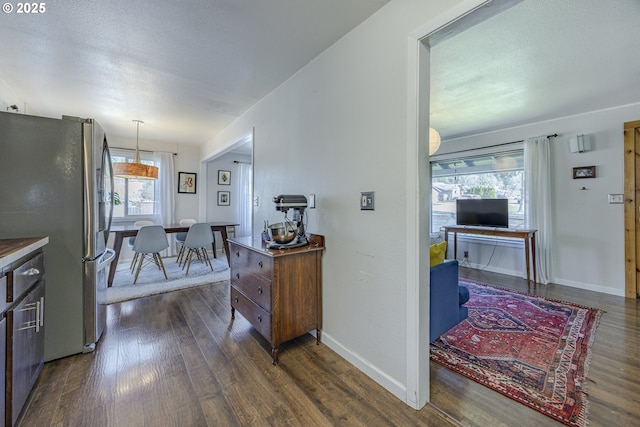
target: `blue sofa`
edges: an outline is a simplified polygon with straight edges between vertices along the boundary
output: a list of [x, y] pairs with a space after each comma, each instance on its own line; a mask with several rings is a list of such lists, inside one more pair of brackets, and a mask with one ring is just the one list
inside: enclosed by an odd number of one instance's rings
[[467, 287], [459, 285], [458, 280], [458, 260], [445, 260], [445, 262], [430, 268], [430, 342], [435, 340], [454, 326], [468, 317], [468, 309], [463, 304], [469, 300], [469, 292]]

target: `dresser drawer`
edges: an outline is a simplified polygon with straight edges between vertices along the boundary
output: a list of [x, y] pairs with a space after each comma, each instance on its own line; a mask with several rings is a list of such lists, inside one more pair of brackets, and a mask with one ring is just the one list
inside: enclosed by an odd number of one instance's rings
[[11, 302], [18, 300], [31, 286], [42, 279], [44, 275], [44, 253], [40, 252], [35, 256], [26, 261], [10, 272], [8, 274], [7, 292], [6, 301]]
[[245, 272], [246, 271], [238, 269], [233, 271], [231, 278], [231, 284], [244, 293], [247, 297], [260, 305], [267, 311], [271, 311], [271, 281], [257, 275]]
[[270, 342], [272, 341], [271, 332], [271, 317], [270, 313], [252, 301], [236, 288], [231, 285], [231, 306], [240, 312], [255, 328], [258, 332]]
[[270, 280], [273, 274], [273, 259], [269, 256], [258, 253], [236, 245], [231, 244], [231, 271], [244, 270], [250, 273], [258, 275]]

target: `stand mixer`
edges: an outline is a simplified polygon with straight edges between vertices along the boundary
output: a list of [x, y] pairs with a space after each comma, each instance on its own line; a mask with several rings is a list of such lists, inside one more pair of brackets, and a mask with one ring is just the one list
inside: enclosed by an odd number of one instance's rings
[[[305, 234], [304, 217], [304, 211], [307, 206], [307, 198], [303, 195], [280, 195], [273, 198], [277, 211], [284, 212], [284, 222], [270, 225], [269, 227], [272, 240], [268, 245], [269, 248], [280, 249], [294, 248], [308, 245], [308, 241]], [[289, 209], [294, 209], [293, 220], [290, 220], [287, 216]]]

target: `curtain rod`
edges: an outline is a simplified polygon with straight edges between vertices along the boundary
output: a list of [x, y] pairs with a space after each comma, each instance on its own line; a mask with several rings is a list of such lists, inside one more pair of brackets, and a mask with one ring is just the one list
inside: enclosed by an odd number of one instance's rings
[[[165, 151], [159, 151], [143, 150], [139, 149], [138, 151], [140, 152], [149, 153], [157, 153], [161, 152], [173, 154], [174, 156], [177, 155], [178, 155], [178, 153]], [[110, 146], [110, 148], [127, 151], [131, 151], [135, 152], [137, 150], [130, 148], [126, 148], [120, 147]]]
[[234, 160], [233, 163], [240, 164], [240, 163], [245, 164], [252, 164], [251, 162], [247, 162], [243, 161]]
[[[501, 146], [509, 145], [517, 143], [524, 142], [524, 140], [516, 140], [518, 141], [513, 141], [509, 142], [490, 145], [476, 148], [466, 149], [455, 151], [444, 153], [442, 154], [445, 155], [453, 154], [457, 153], [473, 151], [478, 150], [482, 150], [487, 148], [491, 148]], [[556, 137], [559, 135], [556, 133], [553, 134], [545, 136], [548, 138]]]

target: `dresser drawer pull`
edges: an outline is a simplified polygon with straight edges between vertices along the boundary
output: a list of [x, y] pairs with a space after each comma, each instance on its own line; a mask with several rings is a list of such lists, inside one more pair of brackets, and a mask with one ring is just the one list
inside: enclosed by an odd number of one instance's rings
[[240, 257], [240, 252], [238, 251], [236, 251], [235, 255], [237, 256], [235, 257]]
[[235, 275], [238, 280], [240, 278], [240, 274], [239, 273], [235, 273], [237, 274]]
[[40, 274], [40, 271], [36, 268], [30, 268], [28, 269], [22, 273], [22, 275], [27, 276], [36, 276]]
[[239, 302], [239, 300], [237, 296], [235, 297], [234, 298], [234, 302], [237, 303]]
[[261, 261], [259, 261], [258, 266], [259, 264], [260, 268], [263, 268], [263, 262]]
[[258, 318], [258, 322], [261, 323], [262, 322], [262, 318], [261, 315], [258, 315], [257, 318]]
[[258, 293], [261, 294], [263, 293], [262, 287], [260, 286], [258, 286]]

